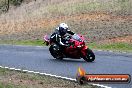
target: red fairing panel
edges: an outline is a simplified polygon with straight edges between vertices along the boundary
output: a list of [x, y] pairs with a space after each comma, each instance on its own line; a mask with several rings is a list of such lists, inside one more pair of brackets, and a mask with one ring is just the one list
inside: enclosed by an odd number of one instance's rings
[[88, 46], [84, 46], [84, 49], [83, 47], [81, 51], [83, 56], [86, 56], [87, 52], [86, 51], [88, 48]]

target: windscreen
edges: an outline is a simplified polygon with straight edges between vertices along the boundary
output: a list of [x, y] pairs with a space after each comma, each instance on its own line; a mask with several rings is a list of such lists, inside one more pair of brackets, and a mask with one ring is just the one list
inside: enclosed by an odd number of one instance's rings
[[74, 40], [81, 41], [81, 39], [79, 35], [73, 35], [72, 37]]

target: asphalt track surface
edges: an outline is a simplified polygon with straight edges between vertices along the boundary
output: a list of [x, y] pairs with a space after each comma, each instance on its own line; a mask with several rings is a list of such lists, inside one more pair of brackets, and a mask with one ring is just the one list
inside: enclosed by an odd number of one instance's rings
[[[87, 73], [92, 74], [128, 74], [132, 75], [132, 53], [119, 53], [103, 51], [94, 51], [94, 52], [96, 56], [96, 60], [93, 62], [87, 62], [82, 59], [77, 60], [71, 59], [66, 59], [66, 58], [63, 60], [62, 61], [54, 59], [50, 54], [48, 50], [48, 47], [44, 47], [26, 46], [22, 46], [4, 45], [0, 45], [0, 66], [5, 66], [12, 67], [16, 68], [29, 70], [42, 72], [49, 73], [55, 75], [67, 77], [73, 78], [75, 79], [78, 67], [81, 66], [85, 69]], [[114, 88], [132, 88], [132, 82], [128, 83], [130, 84], [101, 84]]]

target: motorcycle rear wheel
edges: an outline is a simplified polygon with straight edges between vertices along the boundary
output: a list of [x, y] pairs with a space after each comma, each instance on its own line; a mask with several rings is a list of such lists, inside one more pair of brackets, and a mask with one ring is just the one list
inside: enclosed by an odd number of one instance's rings
[[88, 48], [87, 51], [86, 57], [85, 55], [83, 58], [84, 60], [88, 62], [93, 62], [95, 59], [95, 55], [92, 50]]

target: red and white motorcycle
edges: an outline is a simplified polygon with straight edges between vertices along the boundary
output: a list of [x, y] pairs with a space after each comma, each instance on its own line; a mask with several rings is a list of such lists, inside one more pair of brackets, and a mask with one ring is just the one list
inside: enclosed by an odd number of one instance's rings
[[95, 59], [95, 55], [92, 50], [87, 47], [89, 46], [86, 46], [85, 42], [85, 38], [81, 35], [75, 34], [77, 35], [71, 35], [73, 36], [66, 35], [64, 38], [67, 44], [70, 44], [69, 47], [64, 48], [62, 52], [57, 51], [57, 49], [59, 49], [55, 43], [50, 42], [50, 39], [48, 35], [46, 35], [44, 36], [44, 40], [47, 46], [50, 45], [49, 50], [52, 56], [57, 59], [70, 58], [75, 59], [79, 59], [83, 58], [85, 61], [90, 62], [94, 61]]

